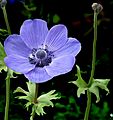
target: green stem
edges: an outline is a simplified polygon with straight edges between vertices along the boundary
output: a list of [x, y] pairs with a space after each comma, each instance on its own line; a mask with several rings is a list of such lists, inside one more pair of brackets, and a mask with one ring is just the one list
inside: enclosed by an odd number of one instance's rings
[[[95, 70], [95, 66], [96, 56], [96, 48], [97, 34], [97, 15], [98, 15], [96, 11], [94, 11], [94, 36], [93, 47], [92, 60], [92, 67], [91, 74], [88, 85], [90, 87], [93, 81], [94, 74]], [[89, 90], [87, 90], [87, 107], [86, 108], [84, 120], [88, 120], [90, 110], [91, 104], [91, 94]]]
[[[9, 68], [8, 68], [6, 80], [6, 102], [5, 111], [4, 120], [8, 120], [8, 116], [9, 106], [10, 92], [10, 80], [11, 72]], [[11, 32], [8, 20], [7, 13], [5, 7], [6, 6], [2, 7], [4, 18], [9, 35], [10, 33], [11, 35]]]
[[5, 113], [4, 120], [8, 120], [8, 116], [9, 106], [10, 92], [10, 69], [8, 69], [6, 80], [6, 100]]
[[6, 6], [2, 7], [4, 18], [8, 32], [10, 35], [11, 33], [11, 32], [8, 20], [7, 13], [5, 7]]
[[93, 51], [92, 56], [93, 54], [92, 59], [92, 65], [91, 76], [88, 84], [91, 85], [91, 84], [93, 80], [95, 69], [96, 53], [96, 48], [97, 34], [97, 15], [98, 15], [96, 11], [94, 11], [94, 36], [93, 47]]
[[87, 105], [85, 113], [84, 120], [88, 120], [90, 108], [91, 106], [91, 94], [89, 90], [87, 90]]
[[[37, 102], [38, 91], [39, 85], [40, 84], [36, 83], [35, 94], [34, 100], [34, 104], [38, 103]], [[32, 115], [32, 120], [34, 119], [35, 115], [35, 110]]]

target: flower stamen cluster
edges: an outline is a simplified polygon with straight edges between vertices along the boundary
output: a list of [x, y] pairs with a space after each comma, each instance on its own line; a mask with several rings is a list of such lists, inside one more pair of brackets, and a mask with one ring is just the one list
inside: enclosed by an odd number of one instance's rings
[[33, 64], [37, 65], [35, 66], [37, 67], [41, 67], [48, 66], [50, 62], [51, 64], [52, 60], [52, 56], [53, 58], [52, 52], [48, 51], [47, 49], [39, 48], [38, 49], [34, 48], [33, 48], [31, 52], [32, 53], [30, 53], [28, 58], [30, 63]]

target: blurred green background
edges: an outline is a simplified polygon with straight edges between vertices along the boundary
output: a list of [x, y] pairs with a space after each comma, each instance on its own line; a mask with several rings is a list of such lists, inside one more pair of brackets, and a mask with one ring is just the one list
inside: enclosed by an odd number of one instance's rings
[[[12, 33], [19, 34], [20, 27], [24, 20], [37, 18], [47, 20], [49, 28], [56, 24], [63, 24], [67, 26], [68, 30], [68, 36], [77, 38], [81, 42], [82, 46], [82, 50], [81, 51], [76, 58], [77, 59], [76, 64], [78, 64], [83, 72], [83, 76], [87, 83], [90, 75], [92, 55], [93, 29], [93, 11], [91, 7], [92, 3], [97, 2], [103, 5], [103, 11], [99, 14], [98, 19], [98, 31], [97, 52], [96, 69], [95, 74], [95, 78], [101, 79], [105, 79], [107, 78], [111, 80], [108, 86], [110, 90], [110, 94], [106, 97], [106, 92], [100, 90], [100, 95], [101, 101], [96, 104], [96, 97], [92, 94], [92, 106], [90, 115], [89, 120], [112, 120], [113, 106], [112, 97], [113, 99], [113, 84], [112, 80], [113, 75], [112, 68], [111, 69], [113, 58], [112, 60], [113, 36], [113, 0], [54, 0], [8, 0], [6, 8], [11, 29]], [[34, 118], [37, 120], [70, 120], [68, 119], [75, 120], [83, 120], [84, 115], [85, 111], [87, 98], [84, 94], [78, 99], [76, 93], [78, 88], [74, 85], [68, 83], [69, 81], [76, 80], [76, 67], [74, 66], [73, 70], [65, 75], [61, 75], [52, 79], [52, 80], [45, 83], [39, 84], [39, 96], [43, 92], [48, 92], [51, 90], [55, 89], [61, 94], [62, 98], [58, 100], [54, 100], [55, 108], [48, 107], [50, 108], [45, 108], [46, 115]], [[12, 92], [19, 86], [20, 86], [26, 89], [26, 83], [28, 80], [22, 75], [18, 75], [18, 78], [14, 79], [11, 79], [10, 105], [9, 116], [9, 120], [29, 120], [30, 112], [25, 110], [24, 105], [26, 101], [15, 99], [15, 94]], [[3, 71], [0, 75], [0, 120], [3, 120], [4, 113], [5, 99], [5, 81], [6, 73]], [[0, 8], [0, 29], [6, 29], [2, 11]], [[7, 32], [3, 34], [0, 30], [0, 40], [2, 44], [7, 36]]]

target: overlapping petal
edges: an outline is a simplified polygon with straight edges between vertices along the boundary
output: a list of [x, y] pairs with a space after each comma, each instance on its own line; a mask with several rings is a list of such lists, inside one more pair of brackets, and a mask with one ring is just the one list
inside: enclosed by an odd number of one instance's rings
[[44, 43], [44, 45], [47, 45], [49, 50], [52, 51], [54, 51], [58, 49], [64, 45], [67, 41], [67, 28], [63, 25], [56, 25], [50, 29], [47, 35], [46, 39]]
[[46, 68], [36, 68], [34, 69], [29, 72], [25, 74], [26, 78], [27, 78], [31, 81], [36, 83], [40, 83], [45, 82], [51, 79], [53, 77], [49, 75], [48, 74], [45, 69]]
[[20, 34], [22, 38], [27, 45], [28, 47], [33, 48], [38, 48], [38, 46], [42, 45], [48, 32], [47, 23], [44, 21], [40, 19], [36, 19], [32, 20], [26, 20], [22, 25], [20, 30]]
[[64, 74], [72, 70], [73, 66], [75, 62], [75, 58], [71, 55], [67, 56], [65, 56], [54, 59], [50, 65], [49, 66], [45, 66], [46, 71], [47, 71], [50, 76], [56, 76], [62, 74]]
[[31, 50], [30, 51], [30, 47], [29, 49], [24, 42], [22, 40], [20, 36], [21, 35], [17, 35], [16, 34], [8, 36], [4, 43], [4, 45], [5, 51], [7, 55], [14, 55], [12, 54], [17, 55], [19, 55], [24, 57], [28, 57], [29, 54]]
[[17, 72], [24, 73], [26, 73], [35, 68], [35, 65], [29, 63], [28, 59], [27, 58], [16, 55], [11, 55], [7, 56], [4, 60], [7, 66], [11, 69]]
[[69, 38], [67, 43], [61, 48], [54, 52], [54, 56], [57, 57], [63, 56], [66, 55], [71, 55], [75, 56], [79, 53], [81, 49], [81, 45], [79, 41], [77, 39], [73, 38]]

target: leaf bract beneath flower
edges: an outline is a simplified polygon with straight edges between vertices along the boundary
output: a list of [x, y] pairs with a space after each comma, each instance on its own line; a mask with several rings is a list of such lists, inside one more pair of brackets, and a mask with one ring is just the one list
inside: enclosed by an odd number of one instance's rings
[[[42, 115], [46, 114], [44, 110], [44, 107], [54, 106], [53, 102], [50, 100], [60, 99], [59, 95], [57, 94], [59, 93], [55, 93], [56, 91], [57, 90], [52, 90], [49, 92], [45, 94], [43, 94], [37, 98], [37, 103], [34, 103], [35, 95], [35, 89], [36, 85], [35, 83], [27, 82], [28, 91], [25, 90], [20, 87], [19, 87], [13, 92], [16, 93], [22, 93], [25, 95], [23, 96], [17, 96], [16, 98], [20, 99], [24, 99], [27, 100], [27, 104], [26, 102], [25, 106], [27, 109], [28, 111], [30, 105], [31, 106], [32, 104], [32, 110], [31, 117], [33, 113], [34, 115], [34, 111], [37, 115]], [[29, 118], [32, 119], [32, 118], [33, 117]]]

